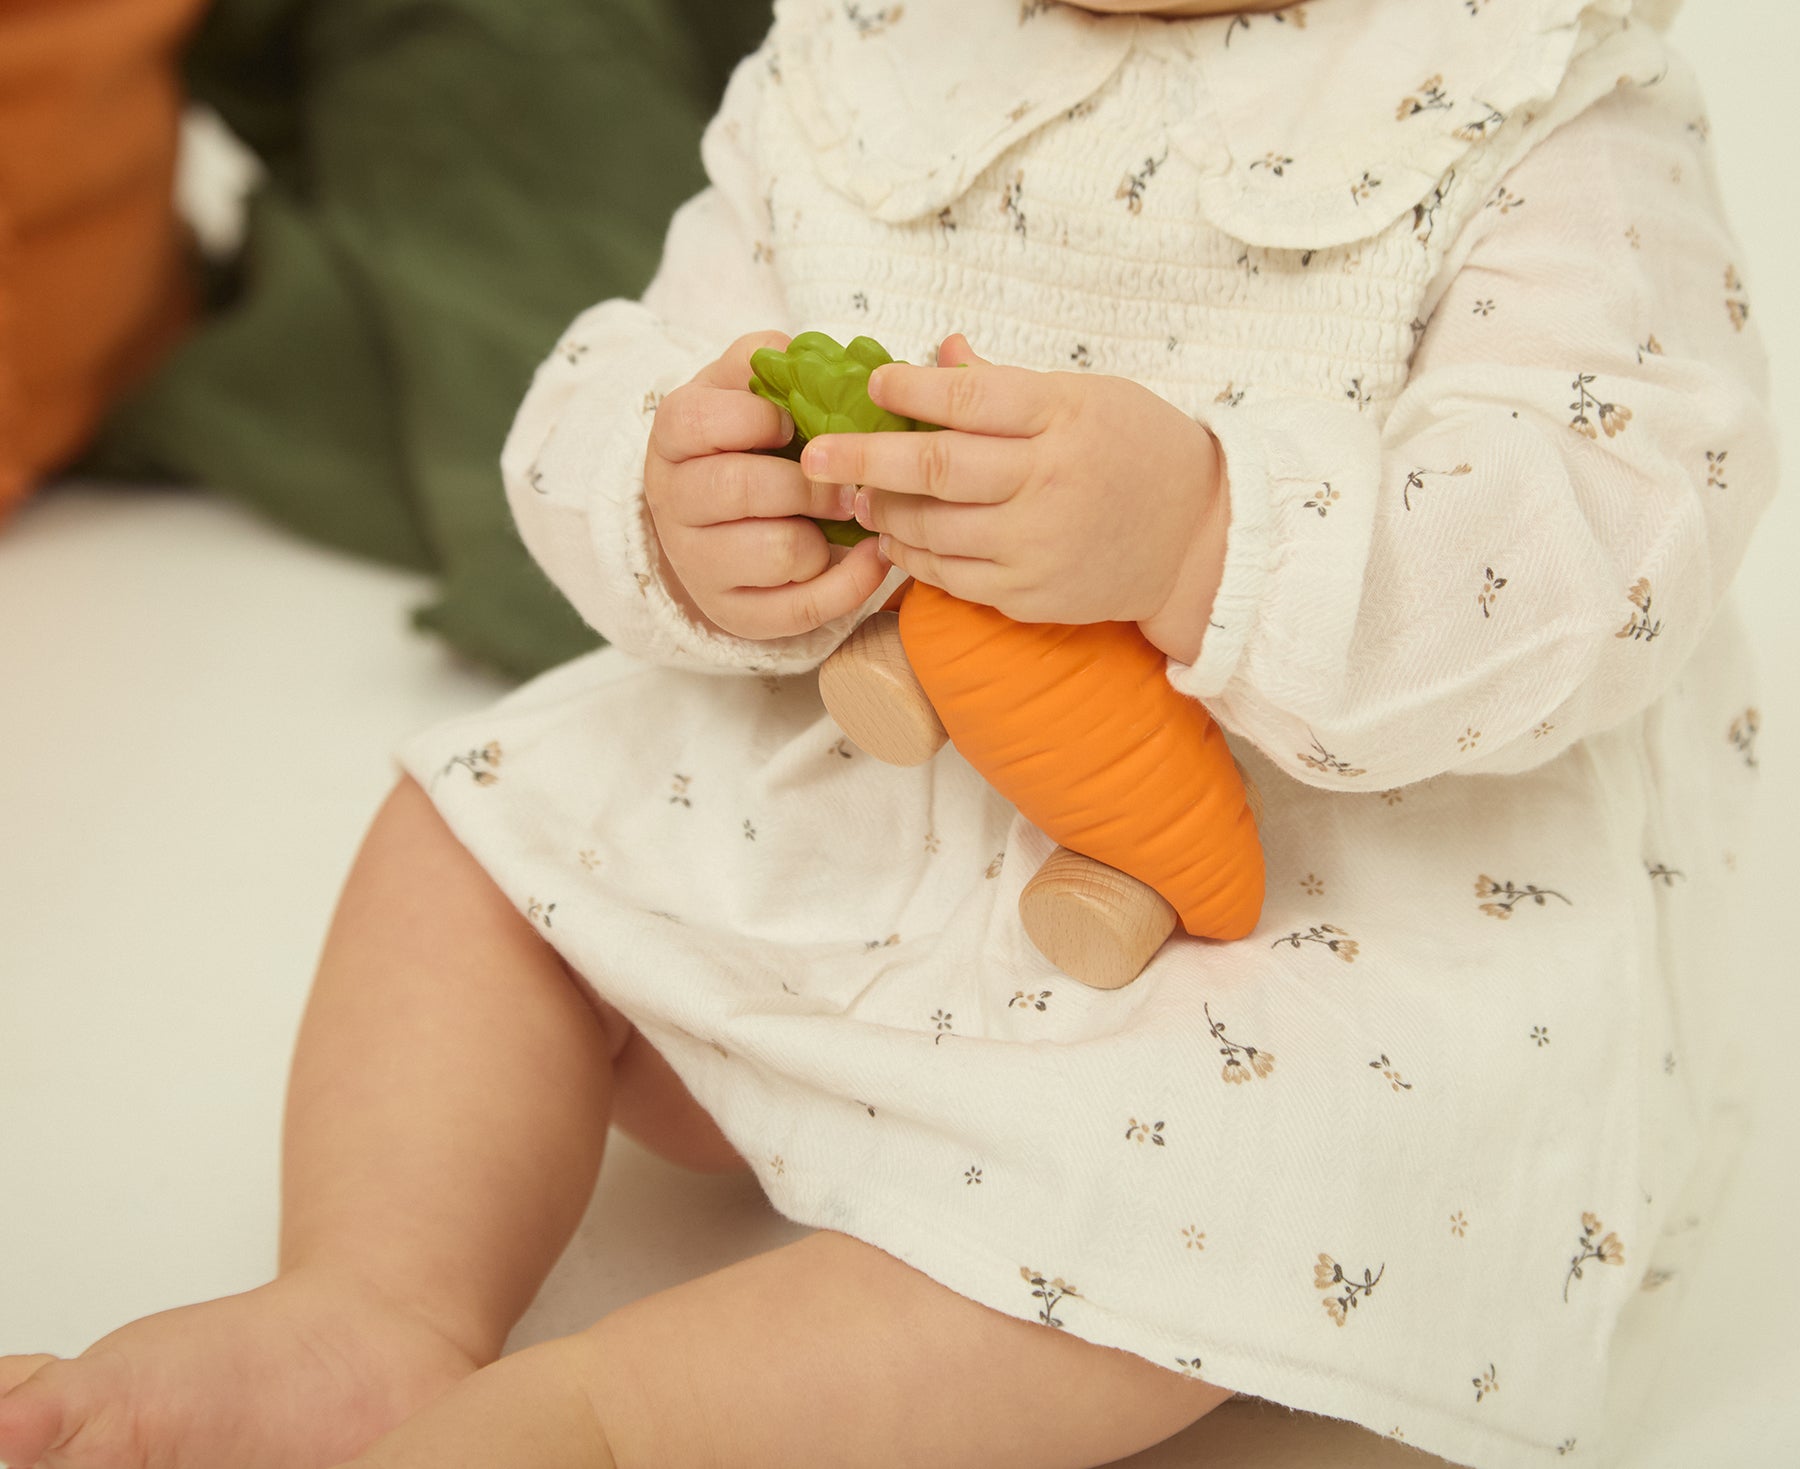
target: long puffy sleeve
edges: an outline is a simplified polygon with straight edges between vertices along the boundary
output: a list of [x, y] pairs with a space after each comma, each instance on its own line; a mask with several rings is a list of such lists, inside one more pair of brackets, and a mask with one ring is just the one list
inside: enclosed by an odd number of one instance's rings
[[681, 207], [671, 221], [659, 270], [640, 301], [607, 300], [577, 317], [534, 377], [502, 451], [502, 475], [514, 517], [527, 548], [584, 619], [614, 645], [646, 661], [710, 672], [797, 672], [820, 663], [891, 590], [886, 584], [865, 607], [802, 635], [762, 641], [734, 637], [692, 617], [672, 593], [645, 499], [643, 470], [651, 423], [662, 396], [688, 381], [739, 336], [757, 330], [794, 330], [765, 237], [767, 213], [754, 170], [756, 98], [768, 61], [759, 52], [740, 63], [701, 145], [709, 186]]
[[1777, 478], [1762, 347], [1749, 323], [1742, 269], [1713, 184], [1697, 97], [1672, 76], [1668, 87], [1624, 88], [1546, 137], [1512, 169], [1449, 248], [1406, 385], [1381, 423], [1355, 405], [1289, 397], [1207, 412], [1229, 469], [1230, 533], [1221, 583], [1196, 662], [1168, 664], [1170, 681], [1304, 782], [1333, 789], [1380, 789], [1454, 772], [1519, 772], [1640, 711], [1669, 686], [1726, 592]]

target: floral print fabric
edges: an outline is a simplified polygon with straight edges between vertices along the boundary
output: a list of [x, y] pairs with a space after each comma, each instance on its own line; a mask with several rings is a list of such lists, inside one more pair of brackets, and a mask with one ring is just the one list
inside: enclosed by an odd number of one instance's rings
[[[1564, 7], [1568, 45], [1513, 40], [1483, 63], [1520, 84], [1444, 170], [1350, 239], [1297, 242], [1303, 211], [1230, 233], [1208, 209], [1209, 181], [1239, 165], [1272, 191], [1321, 165], [1303, 146], [1326, 123], [1293, 101], [1250, 159], [1218, 151], [1221, 57], [1244, 58], [1274, 99], [1276, 46], [1306, 45], [1332, 6], [1213, 21], [1065, 26], [1074, 55], [1006, 49], [1060, 7], [907, 5], [795, 10], [738, 73], [704, 149], [713, 186], [675, 217], [660, 274], [641, 302], [603, 302], [570, 327], [525, 400], [502, 462], [521, 532], [549, 575], [615, 645], [409, 743], [404, 760], [522, 913], [665, 1053], [789, 1216], [866, 1239], [989, 1307], [1480, 1466], [1535, 1465], [1604, 1449], [1605, 1425], [1653, 1362], [1659, 1320], [1731, 1151], [1724, 964], [1738, 834], [1755, 792], [1755, 692], [1726, 588], [1774, 478], [1750, 296], [1713, 194], [1700, 104], [1678, 63], [1612, 7]], [[1226, 450], [1232, 518], [1225, 583], [1198, 660], [1167, 675], [1214, 710], [1263, 793], [1270, 896], [1256, 933], [1232, 945], [1174, 938], [1127, 989], [1090, 991], [1050, 968], [1022, 935], [1016, 900], [1052, 847], [948, 748], [922, 767], [886, 767], [854, 748], [822, 710], [814, 670], [858, 618], [769, 644], [698, 627], [670, 595], [642, 502], [641, 461], [658, 400], [743, 332], [771, 327], [869, 333], [915, 361], [957, 328], [996, 361], [1132, 376], [1210, 425]], [[933, 182], [929, 156], [890, 158], [883, 206], [845, 187], [831, 148], [880, 148], [901, 115], [849, 116], [819, 135], [800, 14], [881, 58], [898, 37], [951, 67], [956, 16], [981, 11], [988, 68], [950, 79], [991, 114], [987, 153]], [[1371, 76], [1362, 114], [1426, 123], [1464, 97], [1461, 32], [1501, 6], [1352, 8], [1406, 19], [1416, 77]], [[1413, 154], [1344, 150], [1344, 189], [1391, 201]]]

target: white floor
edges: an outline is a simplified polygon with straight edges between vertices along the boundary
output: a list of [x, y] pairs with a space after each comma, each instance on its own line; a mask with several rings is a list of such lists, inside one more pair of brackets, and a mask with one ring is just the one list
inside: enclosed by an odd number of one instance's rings
[[[123, 1319], [257, 1284], [271, 1272], [275, 1235], [277, 1136], [286, 1059], [330, 905], [361, 830], [392, 775], [385, 753], [406, 732], [499, 692], [404, 624], [420, 583], [301, 544], [222, 504], [184, 495], [61, 489], [28, 509], [0, 539], [0, 1350], [74, 1353]], [[1770, 916], [1757, 1005], [1743, 1017], [1743, 1037], [1765, 1076], [1759, 1130], [1680, 1308], [1683, 1323], [1662, 1379], [1627, 1430], [1626, 1469], [1800, 1466], [1800, 1284], [1792, 1234], [1800, 1212], [1800, 1073], [1789, 1054], [1800, 1025], [1800, 951], [1778, 916], [1792, 899], [1782, 858], [1800, 812], [1800, 686], [1788, 635], [1800, 519], [1792, 472], [1740, 579], [1740, 601], [1759, 639], [1766, 681], [1760, 756], [1770, 814], [1761, 851], [1742, 858]], [[1696, 9], [1677, 29], [1709, 83], [1714, 137], [1757, 318], [1775, 351], [1782, 421], [1800, 423], [1800, 286], [1781, 273], [1796, 219], [1779, 97], [1800, 33], [1794, 6], [1741, 1]], [[684, 1175], [615, 1138], [589, 1218], [514, 1344], [576, 1328], [611, 1306], [799, 1236], [765, 1206], [752, 1181]], [[1431, 1462], [1367, 1436], [1235, 1404], [1134, 1465], [1397, 1465]]]

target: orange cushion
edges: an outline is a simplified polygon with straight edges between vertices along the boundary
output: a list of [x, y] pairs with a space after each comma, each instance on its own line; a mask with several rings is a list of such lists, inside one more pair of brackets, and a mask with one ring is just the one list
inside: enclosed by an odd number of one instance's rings
[[193, 310], [181, 229], [171, 197], [182, 94], [176, 67], [180, 42], [205, 0], [0, 0], [0, 518], [23, 497], [35, 479], [67, 462], [81, 447], [106, 405], [158, 360]]

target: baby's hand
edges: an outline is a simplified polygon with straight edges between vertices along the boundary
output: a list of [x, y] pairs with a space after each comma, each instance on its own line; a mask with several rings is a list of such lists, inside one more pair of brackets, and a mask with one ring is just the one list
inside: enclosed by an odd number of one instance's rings
[[645, 462], [646, 495], [656, 533], [689, 607], [726, 633], [761, 640], [803, 633], [853, 611], [875, 593], [890, 568], [879, 557], [874, 537], [851, 548], [832, 546], [810, 518], [847, 519], [851, 510], [846, 486], [809, 481], [793, 460], [753, 450], [782, 448], [793, 435], [790, 415], [749, 391], [751, 353], [762, 346], [786, 347], [786, 335], [770, 332], [744, 336], [688, 383], [668, 394], [656, 411]]
[[1153, 642], [1173, 656], [1192, 661], [1223, 562], [1224, 499], [1220, 458], [1212, 434], [1167, 401], [1128, 379], [997, 366], [978, 358], [959, 334], [946, 339], [936, 368], [897, 363], [878, 368], [869, 381], [870, 398], [893, 412], [943, 426], [943, 432], [821, 435], [807, 445], [801, 462], [808, 476], [864, 486], [857, 519], [880, 532], [883, 552], [902, 570], [967, 600], [991, 605], [1016, 620], [1078, 624], [1113, 620], [1138, 622]]

